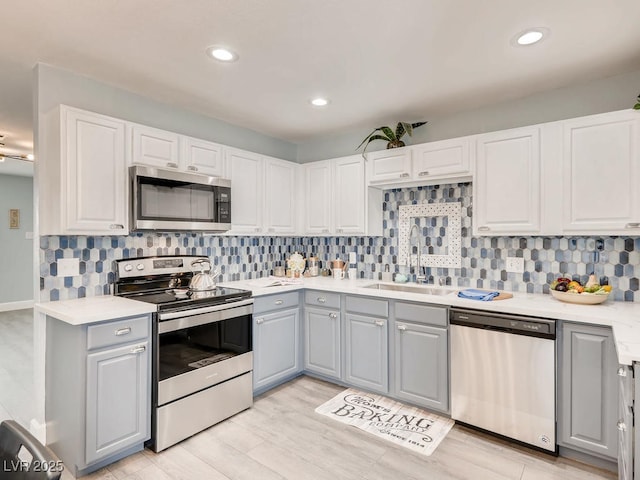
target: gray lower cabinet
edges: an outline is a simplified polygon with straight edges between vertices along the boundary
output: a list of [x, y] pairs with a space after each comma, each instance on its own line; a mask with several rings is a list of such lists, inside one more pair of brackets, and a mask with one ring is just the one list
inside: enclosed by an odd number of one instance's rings
[[389, 388], [388, 373], [388, 301], [363, 297], [346, 296], [345, 329], [345, 383], [382, 393], [387, 393]]
[[560, 386], [558, 436], [560, 445], [600, 456], [615, 461], [618, 454], [618, 436], [617, 431], [619, 390], [616, 373], [618, 368], [617, 359], [611, 328], [564, 322], [561, 329]]
[[304, 366], [305, 370], [328, 377], [340, 379], [341, 375], [341, 322], [339, 310], [313, 307], [305, 307], [304, 320]]
[[299, 297], [298, 292], [289, 292], [284, 294], [257, 298], [254, 303], [253, 348], [254, 359], [253, 384], [254, 393], [258, 393], [272, 387], [289, 379], [301, 372], [300, 347], [300, 320]]
[[394, 396], [431, 409], [445, 412], [449, 412], [448, 377], [448, 353], [447, 312], [446, 308], [399, 302], [395, 302], [396, 313], [392, 331], [394, 352], [392, 360], [393, 364], [392, 391]]
[[48, 446], [60, 457], [76, 476], [89, 472], [143, 448], [144, 442], [150, 438], [150, 345], [151, 315], [145, 315], [88, 325], [74, 326], [47, 316], [46, 379], [46, 402], [45, 411]]

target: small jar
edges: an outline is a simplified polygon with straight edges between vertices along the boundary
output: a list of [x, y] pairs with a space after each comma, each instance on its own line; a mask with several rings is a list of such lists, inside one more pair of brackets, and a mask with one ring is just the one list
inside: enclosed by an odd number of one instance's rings
[[309, 257], [307, 260], [308, 269], [310, 276], [314, 277], [319, 275], [319, 265], [318, 258], [316, 257]]

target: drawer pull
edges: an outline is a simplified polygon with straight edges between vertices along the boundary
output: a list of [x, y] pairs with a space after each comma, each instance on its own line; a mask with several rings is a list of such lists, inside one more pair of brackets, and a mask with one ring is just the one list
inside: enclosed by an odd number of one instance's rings
[[617, 428], [618, 430], [623, 432], [626, 431], [626, 427], [625, 423], [621, 420], [617, 422]]
[[117, 336], [121, 336], [129, 334], [132, 330], [131, 327], [124, 327], [126, 328], [122, 328], [115, 330], [115, 335]]
[[428, 176], [429, 174], [429, 172], [427, 171], [422, 171], [417, 175], [422, 176]]
[[147, 346], [141, 345], [130, 350], [130, 353], [135, 354], [141, 353], [145, 351]]
[[335, 313], [330, 313], [329, 316], [331, 319], [335, 319], [337, 318], [337, 314]]
[[326, 303], [326, 298], [324, 297], [318, 297], [317, 300], [320, 303]]
[[621, 377], [626, 377], [627, 375], [627, 374], [626, 370], [622, 367], [619, 367], [617, 371], [617, 375]]
[[410, 176], [410, 174], [405, 172], [400, 174], [400, 178], [406, 178]]
[[488, 231], [491, 229], [487, 226], [480, 226], [479, 228], [478, 226], [478, 231]]
[[256, 319], [256, 324], [260, 325], [261, 324], [265, 321], [264, 320], [263, 318], [260, 318]]
[[172, 168], [178, 168], [178, 164], [173, 162], [168, 162], [166, 165], [167, 167]]
[[120, 224], [110, 224], [109, 227], [112, 230], [120, 229], [124, 229], [124, 225]]
[[376, 326], [382, 327], [383, 325], [384, 327], [384, 321], [379, 320], [374, 322]]
[[625, 226], [626, 229], [639, 228], [640, 226], [640, 222], [629, 222], [631, 223], [627, 223]]
[[406, 325], [398, 325], [397, 329], [400, 331], [405, 331], [407, 329]]
[[279, 299], [280, 300], [277, 300], [273, 303], [276, 305], [282, 305], [284, 303], [283, 300]]
[[197, 172], [198, 170], [199, 169], [195, 166], [191, 165], [189, 167], [188, 165], [188, 170]]

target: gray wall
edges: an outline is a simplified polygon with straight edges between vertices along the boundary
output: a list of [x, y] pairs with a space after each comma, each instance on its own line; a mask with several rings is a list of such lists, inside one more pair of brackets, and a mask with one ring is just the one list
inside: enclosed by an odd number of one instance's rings
[[39, 113], [46, 113], [58, 105], [63, 104], [191, 136], [295, 162], [297, 149], [295, 144], [261, 134], [252, 130], [230, 124], [223, 121], [154, 101], [136, 94], [60, 68], [44, 64], [38, 64], [35, 68], [36, 108]]
[[[33, 270], [33, 240], [24, 238], [27, 232], [33, 232], [33, 179], [28, 177], [5, 175], [0, 175], [0, 266], [0, 304], [3, 303], [33, 300], [34, 287]], [[9, 209], [20, 209], [20, 229], [9, 229]]]
[[[428, 124], [416, 130], [414, 136], [402, 138], [408, 145], [506, 129], [588, 115], [632, 108], [640, 91], [640, 70], [633, 72], [544, 92], [526, 97], [467, 111], [439, 117], [430, 115], [427, 111], [421, 119], [390, 119], [388, 125], [395, 125], [399, 120], [408, 121], [428, 120]], [[302, 144], [298, 145], [297, 162], [302, 163], [354, 154], [355, 149], [377, 124], [367, 128], [354, 130], [338, 135], [324, 136]], [[387, 147], [384, 141], [373, 141], [367, 151], [381, 150]]]

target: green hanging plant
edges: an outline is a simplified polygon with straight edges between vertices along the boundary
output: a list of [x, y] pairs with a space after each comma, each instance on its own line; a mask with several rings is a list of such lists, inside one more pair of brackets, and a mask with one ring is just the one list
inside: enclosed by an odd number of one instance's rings
[[638, 95], [637, 102], [634, 106], [633, 108], [636, 110], [640, 110], [640, 95]]
[[427, 122], [408, 123], [406, 122], [398, 122], [395, 131], [388, 126], [379, 127], [373, 130], [361, 143], [356, 149], [357, 150], [364, 145], [363, 156], [369, 144], [369, 143], [375, 140], [383, 140], [387, 142], [387, 149], [396, 148], [405, 146], [405, 143], [401, 139], [405, 134], [412, 135], [414, 129], [426, 124]]

